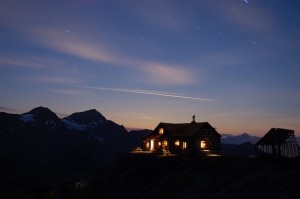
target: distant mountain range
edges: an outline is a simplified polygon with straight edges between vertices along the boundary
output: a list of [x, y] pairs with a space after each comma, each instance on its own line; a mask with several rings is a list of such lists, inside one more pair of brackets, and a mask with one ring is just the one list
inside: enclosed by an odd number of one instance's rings
[[139, 133], [139, 131], [128, 132], [123, 126], [107, 119], [100, 113], [94, 109], [82, 112], [75, 113], [65, 118], [61, 119], [49, 109], [44, 107], [37, 107], [30, 111], [22, 114], [13, 114], [0, 112], [0, 175], [4, 184], [0, 188], [7, 189], [11, 187], [22, 186], [28, 183], [40, 182], [44, 180], [59, 178], [91, 172], [111, 163], [119, 157], [127, 153], [140, 144], [144, 136], [146, 136], [145, 132]]
[[[252, 136], [248, 133], [244, 133], [239, 135], [225, 134], [220, 134], [222, 135], [221, 139], [222, 147], [222, 153], [225, 154], [241, 156], [250, 156], [255, 154], [255, 146], [254, 146], [261, 138], [262, 137]], [[300, 137], [296, 137], [299, 146], [300, 141]]]
[[222, 135], [221, 139], [221, 143], [226, 144], [234, 144], [238, 145], [242, 144], [246, 142], [250, 142], [250, 143], [254, 144], [261, 139], [261, 137], [253, 136], [252, 136], [247, 133], [244, 133], [239, 135], [225, 134], [220, 134]]
[[[253, 136], [247, 133], [244, 133], [239, 135], [225, 134], [220, 134], [222, 135], [221, 139], [221, 143], [224, 144], [232, 144], [239, 145], [248, 142], [252, 144], [256, 144], [262, 137]], [[299, 145], [300, 143], [300, 136], [299, 136], [297, 137], [296, 138]]]

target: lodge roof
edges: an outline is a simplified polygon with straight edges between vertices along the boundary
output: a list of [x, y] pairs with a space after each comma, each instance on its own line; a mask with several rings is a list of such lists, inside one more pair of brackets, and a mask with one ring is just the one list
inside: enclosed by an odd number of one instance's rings
[[[171, 123], [159, 123], [159, 124], [154, 131], [158, 130], [156, 129], [163, 127], [166, 133], [167, 134], [173, 136], [192, 136], [198, 131], [202, 129], [215, 129], [207, 122], [202, 122], [198, 123], [196, 122], [192, 122], [190, 123], [175, 123], [177, 124]], [[220, 136], [217, 132], [216, 133]]]
[[290, 136], [294, 136], [294, 130], [285, 129], [277, 128], [271, 128], [268, 133], [263, 136], [255, 145], [275, 145], [273, 144], [279, 145], [284, 143]]

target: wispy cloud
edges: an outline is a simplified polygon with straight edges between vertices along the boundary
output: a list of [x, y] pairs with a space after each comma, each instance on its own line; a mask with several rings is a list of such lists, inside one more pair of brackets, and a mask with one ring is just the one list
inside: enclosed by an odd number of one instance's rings
[[[13, 68], [18, 69], [22, 75], [23, 70], [25, 75], [20, 76], [21, 79], [27, 81], [33, 81], [51, 83], [57, 83], [78, 84], [83, 83], [83, 74], [75, 68], [71, 64], [66, 62], [59, 59], [55, 59], [50, 57], [30, 56], [22, 55], [10, 55], [0, 54], [0, 68]], [[30, 73], [27, 72], [31, 71]]]
[[81, 88], [97, 90], [111, 91], [116, 92], [134, 93], [137, 94], [151, 95], [165, 97], [177, 98], [182, 99], [193, 100], [202, 101], [213, 102], [217, 102], [218, 100], [206, 98], [202, 98], [189, 96], [179, 94], [164, 92], [157, 91], [143, 90], [130, 89], [112, 88], [95, 87], [89, 86], [78, 86]]
[[88, 91], [86, 90], [70, 89], [51, 89], [50, 91], [55, 93], [67, 95], [80, 95], [88, 93]]
[[175, 66], [177, 65], [172, 66], [167, 64], [146, 62], [147, 63], [141, 63], [140, 68], [141, 69], [148, 74], [146, 78], [147, 81], [158, 84], [163, 84], [168, 85], [166, 84], [175, 85], [184, 85], [196, 83], [198, 81], [194, 74], [192, 70], [188, 70], [181, 66]]
[[102, 44], [98, 41], [91, 42], [87, 39], [79, 39], [71, 37], [62, 29], [51, 27], [53, 28], [42, 27], [34, 28], [26, 30], [31, 35], [35, 35], [35, 37], [30, 39], [37, 43], [45, 46], [57, 51], [89, 60], [93, 61], [100, 62], [115, 64], [119, 64], [123, 59], [119, 55], [112, 53]]
[[76, 78], [72, 78], [64, 76], [35, 76], [31, 77], [27, 77], [25, 78], [26, 80], [42, 82], [51, 83], [60, 83], [75, 84], [82, 83], [82, 81], [80, 79]]
[[8, 54], [0, 54], [0, 67], [7, 67], [12, 68], [10, 67], [18, 68], [39, 69], [47, 71], [57, 71], [61, 72], [66, 71], [70, 72], [72, 70], [72, 66], [70, 66], [70, 63], [60, 59], [42, 56], [32, 56], [22, 55], [14, 54], [16, 55]]
[[105, 63], [113, 65], [117, 65], [120, 67], [130, 67], [138, 71], [143, 78], [142, 79], [147, 81], [147, 83], [171, 85], [182, 85], [193, 84], [198, 81], [192, 70], [180, 65], [174, 65], [158, 61], [156, 62], [146, 60], [111, 51], [105, 44], [100, 41], [93, 42], [93, 43], [88, 40], [82, 39], [78, 39], [70, 38], [64, 31], [60, 31], [54, 28], [50, 29], [44, 28], [39, 28], [29, 29], [29, 35], [36, 35], [34, 37], [30, 36], [29, 40], [31, 39], [40, 44], [50, 48], [56, 51], [74, 56], [94, 62]]
[[198, 57], [193, 60], [191, 60], [192, 64], [201, 66], [201, 68], [220, 68], [229, 67], [240, 66], [252, 60], [252, 59], [256, 59], [260, 56], [262, 56], [262, 54], [250, 52], [248, 54], [246, 49], [245, 51], [245, 48], [237, 48], [235, 49], [231, 49], [230, 51], [226, 51], [218, 52], [219, 51], [204, 53], [202, 54]]
[[25, 111], [22, 110], [8, 107], [0, 106], [0, 111], [9, 113], [20, 114], [20, 113]]
[[48, 65], [54, 66], [58, 64], [58, 61], [53, 59], [37, 57], [26, 56], [10, 55], [0, 55], [0, 67], [17, 67], [32, 68], [49, 69]]
[[[158, 60], [154, 61], [150, 61], [144, 58], [131, 55], [126, 52], [117, 51], [112, 48], [114, 41], [105, 30], [97, 31], [89, 31], [98, 33], [96, 34], [81, 30], [71, 31], [66, 27], [57, 22], [58, 20], [54, 20], [46, 16], [53, 16], [53, 19], [59, 19], [61, 13], [55, 17], [49, 10], [42, 14], [46, 19], [42, 25], [39, 20], [31, 20], [41, 18], [41, 13], [35, 10], [32, 11], [32, 7], [26, 4], [2, 3], [4, 8], [0, 15], [7, 20], [0, 21], [0, 25], [4, 26], [20, 33], [29, 41], [31, 41], [38, 45], [45, 47], [54, 51], [101, 64], [102, 68], [104, 64], [107, 66], [114, 65], [118, 67], [129, 67], [139, 73], [140, 78], [150, 84], [175, 85], [182, 85], [193, 84], [198, 81], [193, 72], [185, 66], [177, 65], [163, 61]], [[152, 20], [163, 27], [179, 26], [185, 23], [175, 14], [172, 6], [176, 6], [167, 2], [147, 2], [147, 4], [134, 0], [129, 2], [123, 7], [119, 7], [122, 3], [114, 5], [127, 14], [130, 13], [137, 19], [150, 21]], [[33, 62], [18, 60], [2, 60], [3, 64], [18, 64], [19, 66], [34, 67], [40, 67], [40, 65]], [[73, 21], [69, 21], [69, 27], [78, 27]], [[98, 30], [97, 28], [86, 25], [84, 29]], [[16, 12], [9, 12], [4, 10], [12, 10]]]
[[255, 30], [268, 30], [272, 28], [274, 24], [274, 20], [269, 16], [273, 16], [272, 13], [267, 13], [266, 9], [262, 9], [261, 6], [257, 5], [254, 1], [248, 4], [244, 2], [240, 1], [221, 1], [216, 4], [214, 3], [210, 4], [216, 9], [219, 10], [222, 16], [230, 20], [243, 26], [246, 26]]

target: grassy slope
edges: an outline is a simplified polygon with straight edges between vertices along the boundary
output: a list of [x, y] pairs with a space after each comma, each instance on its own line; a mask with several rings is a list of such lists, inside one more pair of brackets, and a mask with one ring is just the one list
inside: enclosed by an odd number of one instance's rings
[[157, 157], [143, 156], [145, 157], [132, 156], [121, 161], [113, 167], [104, 172], [98, 174], [92, 183], [91, 196], [103, 196], [111, 198], [121, 197], [125, 198], [224, 198], [291, 198], [300, 196], [299, 178], [300, 176], [300, 160], [277, 161], [232, 157], [208, 157], [204, 158], [194, 157]]
[[[147, 155], [128, 155], [114, 164], [88, 176], [83, 176], [63, 181], [50, 183], [46, 185], [36, 187], [30, 191], [25, 193], [32, 198], [300, 198], [300, 185], [299, 181], [300, 173], [300, 159], [279, 161], [227, 156], [228, 157], [201, 157], [195, 156], [189, 157], [183, 156], [167, 157], [163, 157]], [[75, 187], [76, 182], [80, 182], [82, 187]], [[17, 196], [23, 195], [20, 192]]]

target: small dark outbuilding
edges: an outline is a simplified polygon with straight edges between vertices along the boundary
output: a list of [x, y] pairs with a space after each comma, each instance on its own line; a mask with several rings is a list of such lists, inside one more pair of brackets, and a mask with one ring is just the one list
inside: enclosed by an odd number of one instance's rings
[[271, 128], [268, 133], [263, 137], [255, 144], [256, 150], [256, 154], [260, 156], [270, 156], [274, 158], [293, 158], [299, 156], [299, 149], [297, 141], [295, 137], [294, 130], [285, 129], [277, 128]]

